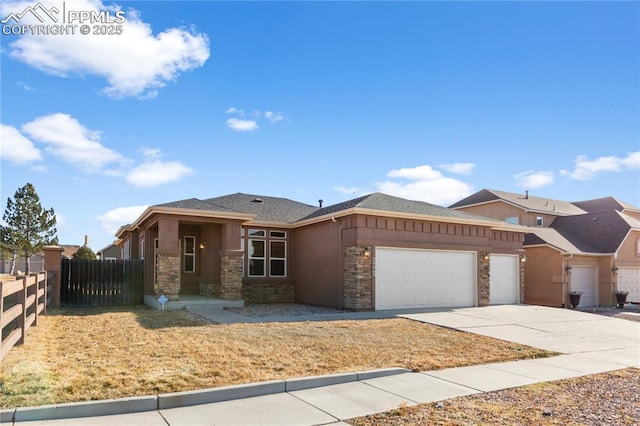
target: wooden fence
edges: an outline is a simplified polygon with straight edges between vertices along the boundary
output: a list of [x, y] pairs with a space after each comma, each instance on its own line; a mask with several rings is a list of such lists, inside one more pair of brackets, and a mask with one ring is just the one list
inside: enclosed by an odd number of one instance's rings
[[63, 259], [62, 263], [60, 300], [62, 305], [73, 306], [102, 306], [131, 305], [143, 303], [144, 279], [144, 260], [116, 260], [112, 261], [102, 260]]
[[0, 354], [1, 361], [13, 346], [23, 344], [26, 333], [29, 327], [38, 325], [38, 316], [46, 313], [47, 305], [51, 303], [52, 286], [47, 283], [53, 282], [53, 273], [42, 272], [37, 274], [16, 277], [15, 281], [0, 281], [0, 327], [1, 331]]

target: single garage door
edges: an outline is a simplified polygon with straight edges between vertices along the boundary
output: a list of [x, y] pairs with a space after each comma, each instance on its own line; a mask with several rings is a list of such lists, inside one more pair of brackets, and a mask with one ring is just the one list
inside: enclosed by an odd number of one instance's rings
[[519, 303], [519, 257], [512, 255], [504, 255], [492, 254], [490, 257], [490, 304], [494, 305], [499, 304], [514, 304]]
[[597, 306], [597, 271], [595, 267], [575, 266], [572, 269], [571, 286], [571, 290], [576, 291], [581, 291], [582, 293], [578, 307], [588, 307]]
[[375, 310], [403, 309], [429, 307], [467, 307], [475, 305], [476, 283], [476, 252], [440, 251], [412, 249], [376, 248], [375, 271]]
[[625, 290], [629, 292], [626, 300], [629, 302], [640, 302], [640, 268], [621, 267], [618, 271], [617, 282], [617, 290]]

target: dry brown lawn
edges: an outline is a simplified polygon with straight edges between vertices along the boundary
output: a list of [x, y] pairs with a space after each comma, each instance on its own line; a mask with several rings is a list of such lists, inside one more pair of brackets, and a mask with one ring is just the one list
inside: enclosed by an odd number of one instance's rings
[[0, 408], [5, 408], [154, 394], [286, 378], [394, 367], [403, 367], [419, 371], [553, 355], [542, 350], [402, 319], [218, 325], [205, 323], [183, 311], [163, 312], [137, 307], [133, 308], [100, 308], [51, 311], [37, 326], [30, 329], [24, 345], [13, 348], [0, 364]]

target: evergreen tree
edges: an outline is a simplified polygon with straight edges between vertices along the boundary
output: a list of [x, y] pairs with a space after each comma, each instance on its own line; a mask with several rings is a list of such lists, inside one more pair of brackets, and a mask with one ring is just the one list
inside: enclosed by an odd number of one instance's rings
[[85, 245], [81, 247], [71, 256], [75, 259], [79, 259], [94, 260], [96, 259], [96, 255], [91, 248], [90, 248], [86, 245]]
[[18, 189], [14, 195], [14, 199], [8, 198], [6, 207], [2, 218], [4, 223], [0, 228], [2, 235], [1, 239], [4, 246], [13, 248], [25, 257], [26, 267], [26, 274], [30, 273], [29, 257], [40, 251], [44, 245], [57, 244], [56, 218], [53, 208], [47, 210], [42, 207], [34, 186], [29, 182], [23, 187]]

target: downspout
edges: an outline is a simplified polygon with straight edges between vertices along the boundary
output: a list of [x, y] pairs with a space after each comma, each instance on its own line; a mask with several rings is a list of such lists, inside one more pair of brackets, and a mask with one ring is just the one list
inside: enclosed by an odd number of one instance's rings
[[338, 237], [338, 252], [339, 269], [338, 291], [339, 291], [338, 298], [338, 309], [344, 309], [344, 269], [343, 271], [344, 263], [344, 258], [343, 260], [344, 253], [342, 237], [342, 220], [337, 221], [333, 215], [332, 218], [332, 222], [337, 223]]

